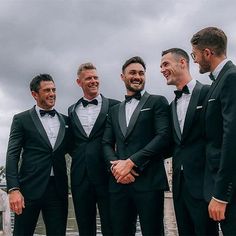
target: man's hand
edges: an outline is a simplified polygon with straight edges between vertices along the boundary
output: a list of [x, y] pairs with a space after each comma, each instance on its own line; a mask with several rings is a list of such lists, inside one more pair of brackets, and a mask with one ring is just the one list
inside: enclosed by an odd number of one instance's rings
[[14, 190], [9, 193], [9, 201], [11, 210], [17, 214], [18, 215], [20, 215], [22, 212], [23, 208], [25, 208], [24, 198], [20, 191], [18, 190]]
[[135, 181], [135, 177], [139, 176], [138, 172], [137, 174], [133, 169], [130, 171], [130, 173], [123, 177], [119, 177], [117, 180], [117, 183], [126, 184], [127, 184], [131, 183]]
[[225, 219], [225, 212], [227, 204], [226, 203], [222, 203], [217, 201], [214, 199], [212, 199], [209, 204], [208, 207], [209, 217], [213, 219], [215, 221], [220, 221]]
[[121, 160], [113, 161], [109, 162], [112, 164], [112, 173], [118, 182], [120, 180], [128, 174], [129, 174], [132, 169], [133, 168], [135, 164], [129, 159], [125, 159], [127, 160]]

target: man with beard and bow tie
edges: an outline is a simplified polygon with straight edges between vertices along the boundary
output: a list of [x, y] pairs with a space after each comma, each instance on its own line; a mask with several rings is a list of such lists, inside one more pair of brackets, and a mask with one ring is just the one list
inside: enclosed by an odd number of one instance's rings
[[203, 134], [203, 118], [202, 114], [204, 101], [209, 89], [209, 85], [203, 85], [191, 77], [189, 70], [189, 56], [185, 51], [179, 48], [172, 48], [162, 52], [161, 65], [160, 63], [161, 72], [167, 81], [167, 85], [174, 85], [178, 89], [174, 91], [176, 96], [170, 107], [171, 111], [172, 137], [172, 144], [169, 150], [172, 157], [173, 173], [172, 182], [173, 180], [173, 198], [178, 230], [180, 236], [198, 235], [199, 236], [206, 235], [218, 235], [217, 224], [208, 217], [208, 205], [203, 196], [203, 185], [205, 164], [205, 140]]
[[71, 169], [71, 186], [75, 212], [77, 222], [80, 236], [92, 236], [96, 235], [97, 227], [96, 221], [97, 209], [98, 208], [101, 221], [101, 231], [104, 236], [113, 236], [112, 232], [110, 220], [108, 190], [108, 171], [103, 157], [102, 142], [103, 135], [108, 112], [111, 107], [119, 102], [117, 100], [106, 98], [99, 92], [100, 80], [95, 66], [91, 63], [85, 63], [80, 65], [77, 74], [77, 83], [81, 88], [83, 92], [83, 97], [79, 99], [76, 103], [69, 107], [70, 130], [72, 134], [71, 147], [72, 164]]
[[47, 74], [41, 74], [33, 78], [30, 84], [31, 93], [37, 104], [31, 109], [15, 115], [12, 122], [6, 160], [6, 176], [9, 199], [11, 209], [15, 214], [14, 228], [13, 235], [18, 236], [29, 236], [33, 235], [37, 222], [40, 211], [41, 211], [45, 225], [47, 235], [53, 235], [64, 236], [66, 233], [66, 227], [68, 207], [68, 182], [65, 155], [67, 150], [68, 132], [68, 122], [67, 117], [59, 113], [54, 108], [56, 96], [56, 88], [52, 77]]
[[169, 144], [170, 138], [169, 110], [168, 103], [165, 97], [157, 95], [152, 95], [144, 91], [146, 66], [142, 58], [136, 56], [131, 58], [123, 64], [121, 77], [126, 87], [126, 100], [112, 108], [109, 113], [106, 127], [103, 138], [104, 154], [107, 165], [110, 169], [110, 180], [109, 184], [110, 200], [110, 206], [112, 225], [114, 235], [129, 236], [135, 215], [138, 214], [141, 227], [142, 235], [163, 235], [163, 217], [164, 191], [169, 189], [164, 165], [163, 152]]

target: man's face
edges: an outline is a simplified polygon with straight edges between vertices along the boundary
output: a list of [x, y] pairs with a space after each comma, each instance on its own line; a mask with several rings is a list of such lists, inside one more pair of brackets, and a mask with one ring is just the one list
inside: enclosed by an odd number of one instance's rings
[[82, 88], [83, 92], [85, 97], [89, 99], [92, 99], [98, 95], [99, 91], [99, 82], [100, 84], [99, 78], [97, 74], [97, 73], [96, 69], [89, 69], [87, 70], [83, 70], [80, 74], [78, 79], [77, 80], [78, 85]]
[[43, 109], [48, 110], [52, 108], [55, 104], [56, 98], [56, 90], [54, 82], [50, 81], [41, 81], [40, 83], [40, 87], [38, 91], [39, 92], [33, 91], [32, 90], [32, 95], [35, 99], [37, 103], [38, 106]]
[[134, 92], [142, 91], [144, 89], [145, 83], [145, 70], [143, 66], [141, 64], [137, 63], [132, 63], [126, 67], [124, 71], [121, 75], [121, 79], [124, 81], [127, 91]]
[[[199, 65], [199, 73], [203, 74], [207, 72], [210, 72], [211, 66], [210, 59], [209, 61], [209, 56], [207, 56], [206, 51], [206, 49], [202, 50], [197, 48], [197, 47], [192, 46], [192, 51], [191, 55], [194, 61], [194, 63], [200, 64]], [[207, 50], [209, 50], [208, 48]]]
[[167, 83], [167, 85], [177, 85], [181, 78], [182, 69], [181, 68], [181, 59], [177, 59], [172, 53], [168, 53], [164, 55], [161, 57], [160, 71], [166, 79]]

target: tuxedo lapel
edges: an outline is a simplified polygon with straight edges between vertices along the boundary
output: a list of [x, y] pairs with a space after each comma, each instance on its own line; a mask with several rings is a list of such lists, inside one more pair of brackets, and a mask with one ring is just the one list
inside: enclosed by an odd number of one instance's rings
[[32, 118], [34, 124], [40, 134], [43, 138], [50, 148], [52, 148], [51, 144], [49, 140], [46, 132], [39, 118], [35, 109], [35, 108], [34, 106], [31, 110], [30, 108], [30, 114]]
[[182, 138], [183, 140], [185, 136], [186, 138], [187, 133], [191, 130], [192, 121], [193, 121], [197, 106], [201, 90], [203, 86], [203, 85], [197, 81], [197, 82], [193, 90], [189, 104], [187, 110], [184, 124], [182, 136]]
[[85, 131], [84, 130], [79, 118], [78, 117], [78, 116], [75, 110], [80, 101], [80, 100], [75, 104], [74, 105], [71, 112], [72, 120], [79, 130], [81, 134], [87, 138], [88, 137]]
[[127, 128], [126, 120], [125, 109], [125, 101], [124, 101], [120, 103], [119, 110], [119, 115], [118, 113], [119, 119], [118, 117], [119, 121], [119, 125], [121, 129], [122, 133], [124, 137], [126, 136]]
[[222, 69], [219, 74], [215, 81], [213, 82], [210, 88], [205, 101], [207, 103], [203, 105], [205, 105], [205, 107], [206, 107], [208, 103], [208, 101], [215, 89], [220, 83], [221, 79], [230, 68], [231, 66], [232, 68], [233, 64], [231, 61], [228, 61]]
[[53, 149], [56, 150], [60, 145], [63, 140], [65, 135], [65, 131], [66, 125], [64, 120], [61, 114], [57, 113], [59, 119], [60, 125], [60, 126], [57, 137], [56, 142]]
[[109, 101], [108, 99], [101, 95], [102, 99], [101, 111], [100, 112], [93, 127], [91, 132], [89, 136], [90, 137], [92, 137], [100, 128], [104, 123], [105, 119], [106, 120], [108, 112], [109, 106]]
[[174, 129], [178, 138], [179, 138], [180, 141], [181, 139], [181, 131], [179, 123], [177, 113], [176, 102], [175, 100], [171, 103], [172, 117]]
[[140, 113], [140, 111], [150, 95], [146, 92], [145, 92], [137, 106], [132, 115], [128, 126], [127, 128], [126, 137], [129, 135], [134, 127], [135, 124]]

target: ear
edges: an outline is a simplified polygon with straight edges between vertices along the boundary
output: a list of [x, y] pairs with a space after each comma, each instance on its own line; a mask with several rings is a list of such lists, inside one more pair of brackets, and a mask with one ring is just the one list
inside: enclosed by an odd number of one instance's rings
[[205, 51], [205, 55], [208, 56], [210, 56], [212, 53], [210, 49], [207, 48], [203, 51]]
[[38, 97], [38, 93], [34, 91], [31, 91], [31, 95], [33, 96], [36, 101]]
[[121, 73], [120, 77], [123, 82], [125, 78], [123, 77], [125, 77], [123, 73]]
[[77, 84], [81, 87], [81, 81], [78, 77], [76, 80]]
[[186, 60], [183, 58], [181, 58], [180, 61], [181, 69], [184, 69], [186, 65]]

